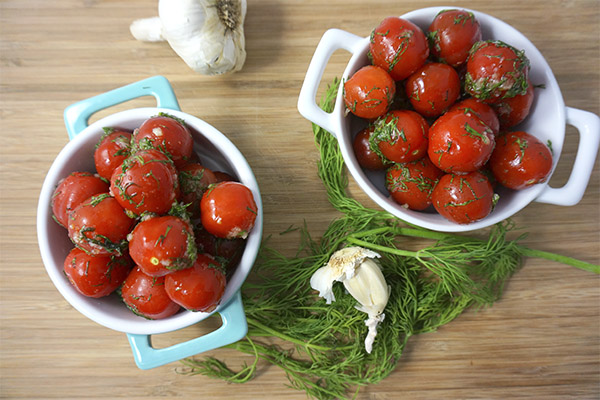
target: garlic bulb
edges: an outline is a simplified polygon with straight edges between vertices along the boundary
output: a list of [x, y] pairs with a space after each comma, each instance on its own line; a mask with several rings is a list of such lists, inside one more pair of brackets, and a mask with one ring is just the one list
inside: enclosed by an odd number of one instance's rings
[[130, 25], [130, 31], [135, 38], [142, 41], [167, 41], [173, 49], [194, 71], [207, 75], [214, 75], [238, 71], [243, 67], [246, 57], [244, 31], [243, 26], [247, 8], [246, 0], [159, 0], [158, 9], [158, 17], [136, 20]]
[[368, 332], [365, 342], [366, 352], [371, 353], [374, 340], [377, 334], [377, 325], [384, 320], [385, 316], [383, 312], [390, 296], [390, 288], [387, 284], [379, 265], [374, 259], [381, 257], [378, 253], [359, 247], [347, 247], [334, 253], [327, 264], [315, 271], [310, 280], [311, 287], [319, 292], [319, 296], [324, 298], [328, 304], [336, 300], [333, 291], [333, 285], [336, 281], [343, 282], [346, 289], [358, 302], [357, 309], [369, 315], [365, 323], [368, 328]]

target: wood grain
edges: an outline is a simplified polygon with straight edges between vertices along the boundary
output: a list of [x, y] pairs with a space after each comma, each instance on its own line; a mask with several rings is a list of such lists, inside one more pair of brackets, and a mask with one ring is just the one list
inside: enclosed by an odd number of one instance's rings
[[[365, 37], [384, 17], [439, 4], [432, 1], [250, 1], [245, 28], [248, 56], [243, 72], [231, 76], [207, 77], [194, 74], [166, 44], [137, 43], [127, 30], [131, 20], [154, 15], [157, 0], [53, 0], [1, 0], [0, 9], [0, 241], [0, 397], [15, 399], [126, 399], [195, 398], [228, 399], [305, 399], [305, 394], [289, 388], [283, 371], [260, 363], [257, 378], [239, 386], [199, 376], [183, 376], [184, 367], [178, 362], [144, 372], [136, 367], [125, 335], [99, 326], [74, 310], [61, 296], [47, 277], [37, 247], [35, 220], [38, 193], [50, 163], [68, 140], [61, 115], [68, 104], [150, 76], [161, 74], [169, 79], [184, 111], [204, 119], [225, 133], [245, 155], [257, 176], [263, 195], [266, 235], [273, 235], [273, 245], [290, 256], [298, 248], [297, 235], [277, 235], [291, 225], [306, 223], [314, 236], [322, 232], [335, 215], [316, 173], [316, 153], [309, 123], [297, 113], [296, 102], [306, 69], [322, 33], [334, 26]], [[380, 384], [360, 390], [358, 399], [506, 399], [596, 399], [600, 397], [600, 277], [556, 263], [529, 258], [509, 283], [503, 298], [491, 308], [467, 312], [437, 332], [412, 338], [396, 371]], [[567, 105], [600, 114], [600, 3], [596, 0], [505, 1], [444, 2], [449, 6], [466, 6], [494, 15], [517, 28], [534, 42], [552, 67]], [[524, 244], [600, 264], [600, 169], [597, 162], [589, 187], [580, 205], [565, 207], [534, 203], [518, 214], [514, 219], [530, 233]], [[561, 161], [551, 184], [559, 186], [565, 183], [578, 145], [578, 132], [569, 126]], [[217, 320], [156, 337], [161, 346], [195, 337], [219, 325]], [[342, 73], [349, 54], [335, 53], [324, 74], [323, 85]], [[208, 352], [238, 366], [249, 359], [228, 349]], [[152, 99], [142, 98], [96, 114], [95, 119], [125, 108], [154, 105]], [[350, 192], [363, 203], [372, 205], [351, 180]]]

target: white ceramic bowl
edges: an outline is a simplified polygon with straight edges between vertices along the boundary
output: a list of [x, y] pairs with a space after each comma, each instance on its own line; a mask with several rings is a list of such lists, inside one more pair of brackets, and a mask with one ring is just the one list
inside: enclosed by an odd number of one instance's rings
[[[89, 298], [78, 293], [63, 274], [63, 262], [68, 253], [73, 247], [64, 228], [52, 220], [51, 197], [58, 182], [73, 171], [94, 171], [93, 153], [95, 145], [102, 134], [102, 127], [116, 127], [132, 130], [148, 118], [162, 112], [168, 113], [184, 120], [193, 134], [196, 152], [205, 166], [213, 170], [230, 173], [251, 189], [258, 207], [258, 213], [255, 225], [248, 237], [243, 255], [238, 266], [228, 282], [221, 304], [214, 312], [219, 312], [239, 290], [251, 269], [258, 252], [262, 234], [262, 205], [258, 185], [250, 167], [240, 151], [219, 131], [200, 119], [180, 111], [164, 108], [137, 108], [110, 115], [90, 125], [66, 144], [51, 166], [45, 179], [40, 195], [37, 218], [38, 240], [42, 258], [47, 271], [53, 283], [68, 302], [79, 311], [94, 321], [111, 329], [131, 334], [152, 335], [177, 330], [196, 323], [208, 317], [211, 313], [182, 311], [171, 317], [159, 320], [147, 320], [133, 314], [116, 294], [100, 299]], [[245, 320], [239, 330], [246, 329]]]
[[[554, 156], [552, 173], [558, 162], [563, 147], [566, 124], [574, 125], [580, 132], [579, 149], [568, 181], [562, 188], [552, 188], [547, 183], [535, 185], [519, 192], [502, 188], [498, 189], [500, 200], [491, 214], [482, 220], [466, 225], [455, 224], [447, 220], [433, 210], [425, 212], [405, 209], [393, 201], [385, 187], [384, 173], [363, 170], [355, 158], [352, 147], [353, 138], [365, 125], [364, 121], [351, 114], [345, 115], [341, 86], [337, 96], [334, 111], [330, 114], [323, 112], [315, 102], [318, 87], [330, 56], [339, 49], [344, 49], [353, 54], [342, 75], [342, 82], [363, 66], [368, 64], [367, 54], [369, 46], [369, 38], [359, 36], [337, 29], [329, 29], [323, 36], [317, 47], [308, 69], [298, 102], [299, 112], [307, 119], [331, 132], [337, 139], [348, 170], [364, 192], [380, 206], [398, 218], [421, 227], [441, 231], [468, 231], [486, 227], [510, 217], [533, 201], [563, 205], [574, 205], [580, 201], [588, 184], [598, 150], [600, 134], [600, 119], [594, 114], [565, 106], [558, 84], [547, 62], [535, 46], [522, 34], [512, 27], [498, 19], [486, 14], [469, 9], [481, 24], [483, 39], [501, 40], [525, 52], [531, 63], [530, 78], [535, 85], [544, 85], [546, 89], [538, 89], [528, 118], [514, 130], [527, 130], [545, 143], [551, 141]], [[400, 16], [413, 22], [425, 31], [439, 11], [458, 7], [433, 7], [414, 11]], [[373, 21], [374, 28], [380, 21]]]

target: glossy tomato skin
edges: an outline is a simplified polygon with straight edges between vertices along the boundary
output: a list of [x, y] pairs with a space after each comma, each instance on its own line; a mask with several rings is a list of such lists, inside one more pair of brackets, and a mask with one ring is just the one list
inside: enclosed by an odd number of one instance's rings
[[179, 169], [179, 174], [178, 174], [180, 189], [182, 203], [188, 205], [187, 209], [191, 214], [193, 218], [200, 218], [200, 201], [204, 192], [208, 189], [209, 185], [219, 182], [214, 173], [209, 169], [198, 163], [189, 163]]
[[193, 149], [193, 139], [191, 134], [184, 121], [165, 113], [162, 113], [157, 116], [152, 117], [143, 122], [138, 129], [135, 130], [133, 135], [135, 143], [142, 148], [153, 148], [162, 151], [171, 158], [177, 167], [183, 166], [189, 160], [192, 155]]
[[486, 176], [477, 171], [463, 175], [447, 174], [441, 177], [432, 194], [432, 199], [433, 205], [440, 215], [452, 222], [460, 224], [468, 224], [483, 219], [491, 213], [496, 200], [492, 187]]
[[148, 275], [155, 277], [163, 276], [173, 271], [190, 267], [195, 260], [197, 254], [195, 241], [192, 227], [190, 223], [179, 217], [169, 215], [149, 218], [138, 223], [129, 236], [129, 254], [142, 271]]
[[525, 53], [501, 41], [490, 41], [478, 41], [471, 50], [467, 63], [467, 69], [464, 86], [467, 93], [487, 103], [496, 103], [502, 100], [526, 93], [528, 85], [529, 67], [530, 65]]
[[394, 98], [396, 90], [396, 83], [384, 69], [377, 66], [368, 65], [361, 68], [357, 71], [344, 83], [343, 90], [343, 96], [346, 107], [350, 112], [359, 117], [367, 119], [374, 119], [379, 117], [387, 112]]
[[545, 182], [548, 178], [552, 169], [553, 160], [551, 151], [544, 143], [534, 136], [526, 132], [520, 131], [516, 131], [503, 134], [498, 138], [496, 147], [493, 153], [489, 164], [493, 174], [500, 184], [508, 188], [518, 190], [523, 189], [535, 184]]
[[387, 17], [372, 32], [370, 36], [369, 55], [373, 64], [386, 70], [395, 81], [404, 80], [424, 64], [429, 55], [429, 47], [426, 36], [420, 28], [408, 20], [397, 17]]
[[375, 127], [372, 125], [358, 132], [353, 141], [353, 150], [356, 158], [360, 166], [366, 169], [373, 170], [381, 170], [385, 169], [385, 164], [379, 154], [371, 149], [371, 137]]
[[167, 294], [165, 288], [165, 277], [152, 277], [144, 273], [140, 268], [136, 266], [132, 270], [127, 277], [124, 282], [121, 289], [121, 295], [124, 302], [131, 311], [138, 315], [151, 320], [163, 319], [171, 316], [175, 314], [181, 309], [179, 305], [173, 302]]
[[76, 289], [80, 293], [88, 297], [99, 298], [106, 296], [110, 294], [120, 287], [126, 278], [133, 265], [131, 260], [128, 256], [117, 257], [109, 255], [91, 255], [80, 249], [74, 247], [67, 256], [64, 262], [64, 272], [70, 282]]
[[158, 150], [141, 150], [129, 156], [113, 173], [111, 180], [110, 192], [117, 200], [121, 206], [134, 216], [138, 216], [147, 213], [164, 214], [169, 211], [179, 194], [179, 184], [177, 172], [171, 160]]
[[443, 173], [430, 161], [428, 157], [424, 157], [419, 160], [408, 163], [399, 164], [395, 164], [388, 168], [386, 175], [386, 187], [394, 201], [403, 206], [409, 209], [419, 211], [423, 210], [431, 205], [433, 190]]
[[450, 10], [442, 10], [433, 20], [428, 30], [427, 36], [430, 42], [431, 51], [435, 59], [454, 67], [458, 67], [464, 64], [468, 57], [470, 50], [475, 43], [481, 40], [482, 36], [480, 24], [473, 14], [465, 10], [452, 9]]
[[171, 273], [165, 277], [165, 289], [170, 298], [176, 303], [188, 310], [199, 312], [211, 312], [217, 307], [224, 293], [226, 282], [226, 277], [219, 263], [212, 257], [206, 254], [200, 254], [192, 267]]
[[374, 131], [371, 137], [371, 149], [378, 148], [384, 160], [399, 163], [415, 161], [421, 158], [427, 154], [429, 127], [427, 122], [419, 113], [409, 110], [395, 110], [390, 112], [376, 122]]
[[130, 147], [132, 134], [126, 131], [112, 128], [104, 128], [105, 133], [99, 141], [94, 152], [94, 160], [97, 173], [103, 178], [110, 180], [114, 169], [120, 165], [130, 155]]
[[456, 102], [460, 94], [461, 86], [459, 76], [455, 69], [447, 64], [437, 63], [427, 63], [407, 78], [405, 88], [408, 97], [414, 109], [420, 114], [426, 117], [435, 117], [440, 115]]
[[495, 146], [495, 138], [491, 129], [476, 116], [470, 113], [465, 113], [459, 109], [452, 112], [448, 112], [437, 119], [430, 129], [428, 153], [430, 160], [440, 169], [448, 173], [466, 173], [478, 170], [488, 161]]
[[93, 196], [81, 203], [69, 216], [68, 233], [70, 239], [79, 248], [93, 255], [103, 254], [122, 255], [127, 246], [127, 236], [134, 224], [134, 220], [128, 217], [125, 211], [115, 199], [107, 193]]
[[462, 110], [465, 114], [472, 113], [481, 119], [483, 123], [490, 128], [495, 136], [497, 136], [500, 130], [500, 122], [497, 114], [493, 107], [475, 98], [470, 97], [456, 103], [449, 108], [448, 112], [456, 110]]
[[254, 225], [258, 211], [257, 206], [252, 193], [250, 189], [241, 183], [229, 181], [224, 181], [210, 186], [201, 199], [201, 222], [203, 227], [210, 233], [218, 237], [227, 239], [240, 238], [246, 238], [248, 234], [252, 229]]
[[51, 206], [53, 214], [53, 219], [62, 226], [67, 228], [69, 214], [82, 202], [94, 195], [108, 192], [109, 184], [97, 175], [89, 172], [73, 172], [65, 178], [60, 181], [54, 191], [51, 200]]
[[497, 103], [493, 104], [494, 109], [498, 116], [501, 128], [504, 130], [514, 127], [526, 119], [530, 112], [534, 97], [534, 88], [530, 81], [528, 83], [527, 92], [524, 94], [517, 95], [511, 98], [504, 99]]

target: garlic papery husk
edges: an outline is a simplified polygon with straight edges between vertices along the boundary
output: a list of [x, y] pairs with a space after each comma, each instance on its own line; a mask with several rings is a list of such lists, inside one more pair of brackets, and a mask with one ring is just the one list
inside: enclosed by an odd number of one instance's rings
[[327, 264], [315, 271], [310, 280], [311, 287], [319, 292], [319, 296], [324, 298], [328, 304], [336, 300], [333, 291], [333, 285], [336, 281], [343, 282], [346, 289], [358, 302], [357, 309], [369, 315], [365, 323], [368, 328], [368, 332], [365, 342], [366, 352], [371, 353], [374, 340], [377, 334], [377, 325], [384, 320], [385, 316], [383, 312], [388, 301], [390, 293], [390, 288], [387, 284], [384, 276], [376, 259], [380, 257], [378, 253], [359, 247], [347, 247], [334, 253]]
[[246, 58], [244, 28], [243, 27], [247, 9], [246, 0], [159, 0], [158, 10], [159, 16], [135, 21], [130, 25], [130, 31], [136, 39], [144, 41], [155, 41], [166, 40], [177, 54], [195, 71], [207, 75], [214, 75], [238, 71], [243, 67]]

